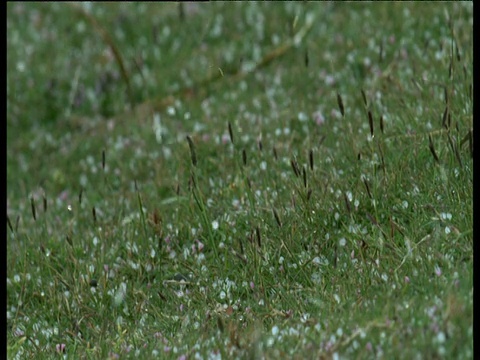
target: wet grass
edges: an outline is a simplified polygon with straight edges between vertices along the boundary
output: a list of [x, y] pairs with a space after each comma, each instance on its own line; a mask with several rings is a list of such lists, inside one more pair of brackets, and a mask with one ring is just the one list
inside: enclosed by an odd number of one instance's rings
[[51, 358], [62, 353], [73, 358], [315, 358], [473, 358], [472, 153], [473, 146], [472, 3], [323, 4], [294, 2], [276, 5], [259, 3], [147, 4], [105, 3], [88, 5], [7, 3], [7, 342], [9, 358]]

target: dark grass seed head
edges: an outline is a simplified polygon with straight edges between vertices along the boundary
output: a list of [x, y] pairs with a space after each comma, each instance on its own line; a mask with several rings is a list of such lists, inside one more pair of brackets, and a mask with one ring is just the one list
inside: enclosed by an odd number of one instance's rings
[[248, 165], [247, 164], [247, 157], [246, 150], [244, 149], [242, 149], [242, 161], [244, 166]]
[[303, 166], [302, 171], [303, 183], [305, 188], [307, 188], [307, 179], [306, 170], [305, 166]]
[[96, 210], [94, 206], [92, 208], [92, 215], [94, 223], [95, 225], [97, 221]]
[[256, 226], [255, 230], [257, 242], [259, 248], [263, 247], [262, 246], [261, 241], [261, 235], [260, 230], [258, 226]]
[[432, 155], [437, 163], [439, 163], [439, 159], [436, 153], [433, 142], [431, 135], [429, 133], [429, 148]]
[[231, 124], [232, 123], [228, 122], [228, 130], [231, 143], [234, 144], [234, 138]]
[[240, 236], [238, 241], [239, 243], [241, 254], [242, 255], [244, 255], [244, 250], [243, 243], [241, 238]]
[[379, 225], [377, 221], [374, 216], [367, 212], [366, 211], [366, 216], [369, 221], [376, 226], [380, 226]]
[[383, 115], [380, 115], [380, 116], [379, 120], [381, 133], [384, 134], [384, 122]]
[[370, 133], [373, 138], [374, 135], [374, 131], [373, 116], [371, 112], [372, 111], [368, 111], [368, 117], [369, 123]]
[[447, 129], [448, 129], [448, 121], [449, 109], [448, 104], [445, 108], [442, 118], [442, 126]]
[[300, 175], [300, 169], [298, 164], [296, 160], [292, 158], [290, 162], [291, 164], [292, 169], [296, 177], [299, 177]]
[[105, 150], [103, 150], [102, 153], [102, 170], [105, 171], [105, 167], [106, 157]]
[[460, 50], [456, 41], [456, 39], [454, 39], [455, 43], [455, 47], [457, 60], [459, 62], [461, 62], [461, 55]]
[[311, 148], [309, 151], [309, 161], [310, 169], [312, 172], [314, 168], [314, 164], [313, 151]]
[[72, 247], [73, 247], [73, 242], [71, 237], [68, 233], [66, 236], [66, 240], [68, 244]]
[[276, 208], [272, 208], [274, 217], [279, 227], [282, 227], [282, 223], [278, 214], [276, 210], [274, 209]]
[[340, 94], [338, 92], [337, 94], [337, 102], [342, 116], [343, 118], [345, 114], [344, 111], [344, 106], [342, 98]]
[[367, 100], [366, 95], [363, 89], [361, 89], [361, 93], [363, 101], [365, 108], [367, 108], [368, 104], [367, 105]]
[[197, 165], [197, 158], [194, 144], [192, 138], [188, 135], [187, 134], [186, 138], [189, 146], [191, 158], [192, 165], [196, 167]]
[[350, 201], [348, 198], [348, 197], [346, 193], [342, 194], [344, 195], [344, 199], [347, 211], [350, 215], [351, 212], [351, 208]]
[[36, 221], [36, 212], [35, 201], [33, 197], [33, 195], [30, 199], [31, 204], [31, 208], [32, 214], [34, 221]]
[[369, 184], [366, 178], [363, 178], [363, 182], [366, 188], [367, 192], [367, 193], [370, 199], [372, 199], [372, 195], [370, 189]]
[[13, 231], [13, 227], [9, 217], [7, 213], [7, 224], [11, 231], [12, 233]]

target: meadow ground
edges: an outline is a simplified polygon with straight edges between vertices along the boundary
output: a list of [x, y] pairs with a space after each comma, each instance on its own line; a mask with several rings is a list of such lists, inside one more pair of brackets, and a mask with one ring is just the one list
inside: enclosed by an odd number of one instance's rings
[[192, 3], [188, 4], [116, 3], [7, 3], [7, 343], [9, 359], [48, 359], [58, 357], [81, 359], [152, 358], [178, 359], [379, 358], [392, 359], [473, 358], [472, 152], [473, 148], [473, 6], [471, 2], [411, 3]]

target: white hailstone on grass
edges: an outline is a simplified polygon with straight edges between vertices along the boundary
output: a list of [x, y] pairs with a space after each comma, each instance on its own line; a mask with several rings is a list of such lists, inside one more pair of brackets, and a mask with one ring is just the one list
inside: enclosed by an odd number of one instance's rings
[[273, 337], [269, 337], [267, 340], [266, 345], [267, 347], [271, 347], [274, 343], [274, 339]]
[[216, 220], [215, 219], [212, 223], [212, 226], [213, 230], [217, 230], [219, 227], [219, 222]]
[[16, 67], [18, 72], [24, 72], [26, 68], [25, 63], [21, 61], [19, 62], [17, 62]]
[[451, 220], [452, 218], [452, 214], [450, 213], [443, 213], [443, 211], [440, 215], [443, 220]]
[[174, 116], [176, 112], [175, 108], [173, 106], [169, 106], [167, 109], [167, 113], [172, 116]]
[[162, 149], [163, 155], [166, 160], [170, 159], [172, 155], [172, 152], [170, 148], [165, 146], [163, 146]]
[[304, 122], [308, 120], [308, 118], [307, 114], [303, 113], [305, 112], [300, 112], [298, 115], [298, 119], [300, 122]]
[[126, 296], [126, 293], [127, 287], [126, 283], [122, 282], [116, 292], [114, 298], [114, 304], [115, 306], [119, 306], [124, 300]]
[[299, 331], [296, 329], [292, 327], [290, 327], [288, 331], [288, 334], [291, 336], [299, 336]]
[[272, 329], [272, 334], [273, 336], [277, 336], [279, 334], [279, 330], [278, 326], [273, 326]]

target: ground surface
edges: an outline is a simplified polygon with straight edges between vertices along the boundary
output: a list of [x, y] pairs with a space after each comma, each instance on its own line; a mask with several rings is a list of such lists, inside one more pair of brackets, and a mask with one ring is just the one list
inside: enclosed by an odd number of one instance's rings
[[472, 150], [473, 146], [472, 3], [286, 3], [119, 4], [9, 3], [7, 7], [7, 336], [8, 358], [89, 358], [255, 359], [302, 358], [473, 358]]

